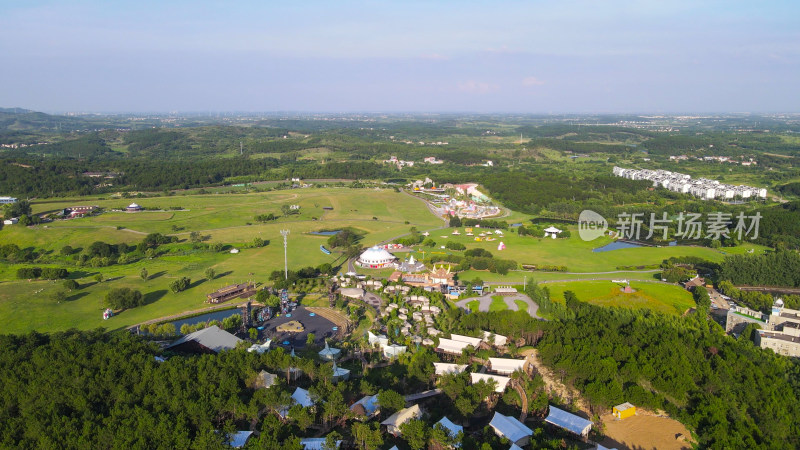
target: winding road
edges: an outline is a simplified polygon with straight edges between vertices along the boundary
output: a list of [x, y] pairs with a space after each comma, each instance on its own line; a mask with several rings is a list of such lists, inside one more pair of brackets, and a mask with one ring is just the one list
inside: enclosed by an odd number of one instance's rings
[[[524, 294], [516, 293], [517, 294], [503, 295], [503, 299], [510, 310], [517, 311], [519, 310], [518, 306], [515, 301], [518, 300], [525, 302], [528, 306], [527, 312], [534, 318], [541, 319], [538, 315], [538, 305], [531, 298]], [[467, 304], [474, 301], [479, 301], [479, 311], [484, 312], [488, 312], [493, 299], [491, 294], [487, 294], [482, 296], [468, 298], [455, 302], [456, 305], [463, 308], [467, 308]]]

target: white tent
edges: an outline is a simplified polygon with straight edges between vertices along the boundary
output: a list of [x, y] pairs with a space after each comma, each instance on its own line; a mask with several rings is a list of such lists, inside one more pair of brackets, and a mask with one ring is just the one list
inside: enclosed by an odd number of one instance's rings
[[457, 364], [447, 363], [434, 362], [435, 374], [438, 375], [453, 374], [457, 374], [462, 372], [466, 369], [467, 365], [461, 365]]
[[533, 433], [532, 430], [513, 417], [503, 415], [496, 412], [495, 413], [489, 425], [493, 428], [495, 432], [499, 437], [503, 437], [515, 444], [519, 446], [525, 446], [529, 441]]
[[291, 396], [294, 401], [304, 407], [310, 407], [314, 405], [314, 403], [310, 396], [309, 391], [298, 387]]
[[395, 344], [391, 344], [383, 347], [383, 351], [384, 357], [389, 358], [397, 357], [397, 356], [406, 352], [407, 347]]
[[465, 348], [470, 347], [470, 344], [466, 342], [453, 340], [444, 338], [439, 338], [439, 344], [437, 348], [442, 351], [447, 353], [456, 354], [460, 355]]
[[572, 432], [578, 435], [586, 436], [594, 423], [581, 417], [560, 409], [550, 405], [550, 411], [545, 421], [554, 425]]
[[456, 341], [465, 342], [471, 345], [476, 348], [479, 346], [483, 339], [461, 335], [451, 333], [451, 339]]
[[463, 426], [457, 425], [452, 422], [446, 416], [439, 420], [435, 425], [440, 424], [446, 430], [451, 437], [455, 439], [459, 433], [463, 433]]
[[399, 436], [401, 434], [400, 427], [402, 424], [412, 419], [417, 419], [421, 417], [422, 413], [420, 406], [416, 404], [408, 408], [405, 408], [395, 413], [381, 423], [381, 425], [386, 425], [389, 433], [395, 436]]
[[493, 358], [489, 357], [489, 364], [491, 367], [491, 371], [501, 374], [507, 375], [513, 373], [514, 371], [524, 369], [525, 361], [524, 359], [520, 360], [516, 359], [502, 358]]
[[319, 352], [320, 357], [325, 360], [331, 361], [338, 357], [340, 353], [340, 349], [334, 348], [330, 348], [326, 340], [325, 344], [325, 348]]
[[489, 380], [493, 380], [497, 382], [495, 392], [500, 393], [504, 392], [511, 378], [503, 376], [494, 375], [478, 373], [470, 373], [472, 385], [481, 381], [489, 382]]
[[489, 337], [493, 334], [488, 331], [482, 331], [483, 335], [483, 341], [487, 343], [502, 347], [507, 344], [508, 338], [505, 336], [494, 334], [494, 341], [492, 342]]

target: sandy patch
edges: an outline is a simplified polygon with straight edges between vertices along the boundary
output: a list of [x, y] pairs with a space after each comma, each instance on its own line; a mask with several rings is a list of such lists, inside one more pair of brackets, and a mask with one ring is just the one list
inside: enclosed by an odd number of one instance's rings
[[[617, 420], [611, 413], [600, 417], [605, 425], [605, 432], [606, 438], [600, 443], [608, 448], [627, 449], [644, 449], [673, 450], [692, 449], [691, 444], [684, 439], [691, 440], [691, 435], [688, 429], [682, 424], [674, 419], [637, 413], [638, 415], [621, 420]], [[684, 437], [680, 439], [675, 439], [678, 434]]]

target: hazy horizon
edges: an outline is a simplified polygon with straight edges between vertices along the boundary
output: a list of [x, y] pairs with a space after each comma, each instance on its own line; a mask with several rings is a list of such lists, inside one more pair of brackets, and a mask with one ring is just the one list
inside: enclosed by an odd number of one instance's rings
[[67, 3], [44, 1], [0, 5], [0, 60], [6, 68], [0, 75], [2, 105], [47, 112], [126, 113], [302, 113], [581, 114], [657, 114], [792, 113], [800, 103], [800, 29], [796, 25], [800, 5], [786, 1], [757, 4], [750, 2], [635, 1], [623, 4], [597, 1], [533, 2], [507, 0], [488, 4], [471, 1], [420, 2], [356, 1], [329, 2], [311, 1], [296, 5], [253, 2], [160, 2], [113, 3], [85, 0]]

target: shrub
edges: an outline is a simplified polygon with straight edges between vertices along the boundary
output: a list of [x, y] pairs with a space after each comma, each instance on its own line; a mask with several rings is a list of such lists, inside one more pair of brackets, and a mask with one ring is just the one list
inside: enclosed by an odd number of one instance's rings
[[35, 279], [40, 277], [42, 272], [41, 268], [33, 267], [28, 268], [21, 268], [17, 270], [17, 279]]

